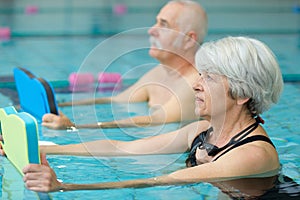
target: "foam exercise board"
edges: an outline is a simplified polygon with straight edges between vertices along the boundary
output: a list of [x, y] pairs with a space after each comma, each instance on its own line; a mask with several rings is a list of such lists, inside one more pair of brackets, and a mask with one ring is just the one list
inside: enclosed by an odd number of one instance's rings
[[23, 68], [14, 68], [14, 77], [17, 89], [20, 102], [21, 109], [29, 113], [35, 117], [39, 120], [41, 120], [44, 114], [49, 113], [58, 114], [58, 110], [54, 90], [50, 83], [46, 80], [42, 78], [37, 77], [29, 71]]
[[40, 164], [40, 159], [38, 141], [38, 127], [37, 122], [35, 118], [29, 114], [24, 112], [17, 112], [14, 107], [10, 106], [11, 107], [0, 108], [0, 134], [2, 135], [3, 141], [0, 142], [5, 152], [7, 157], [20, 173], [23, 174], [22, 170], [27, 164], [31, 163]]

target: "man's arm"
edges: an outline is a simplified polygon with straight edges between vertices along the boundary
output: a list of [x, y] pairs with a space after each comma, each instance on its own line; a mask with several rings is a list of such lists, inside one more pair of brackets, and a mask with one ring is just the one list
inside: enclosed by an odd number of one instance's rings
[[[189, 122], [194, 121], [199, 119], [194, 113], [194, 103], [192, 107], [190, 104], [190, 100], [186, 100], [189, 102], [182, 102], [177, 99], [173, 96], [166, 104], [157, 107], [150, 115], [144, 116], [138, 116], [125, 119], [108, 122], [100, 122], [96, 125], [91, 125], [91, 127], [98, 128], [109, 128], [124, 127], [149, 126], [162, 124], [166, 123], [181, 122], [181, 121], [185, 122]], [[86, 128], [88, 127], [83, 127], [79, 124], [79, 128]]]
[[65, 102], [60, 103], [57, 105], [61, 107], [70, 106], [86, 105], [99, 104], [105, 104], [115, 102], [123, 103], [134, 102], [138, 102], [147, 101], [148, 97], [147, 90], [146, 92], [146, 87], [144, 87], [144, 83], [147, 78], [148, 75], [146, 74], [135, 83], [131, 86], [125, 90], [115, 96], [109, 97], [104, 97], [91, 99], [87, 99], [75, 101]]
[[179, 99], [173, 96], [167, 103], [161, 106], [157, 107], [157, 109], [147, 116], [137, 116], [125, 119], [118, 120], [107, 122], [100, 122], [92, 124], [75, 124], [71, 122], [69, 118], [62, 113], [58, 116], [53, 114], [48, 114], [44, 115], [42, 125], [52, 129], [65, 129], [73, 127], [78, 129], [87, 128], [106, 128], [129, 127], [146, 126], [157, 125], [167, 123], [177, 122], [184, 121], [190, 121], [197, 120], [197, 116], [194, 113], [194, 104], [190, 105], [190, 99], [187, 99], [179, 101]]
[[[106, 122], [99, 122], [92, 124], [76, 124], [72, 122], [69, 118], [62, 113], [60, 111], [60, 115], [48, 114], [43, 115], [43, 120], [42, 125], [48, 128], [54, 129], [58, 129], [62, 130], [67, 129], [83, 129], [87, 128], [88, 129], [107, 128], [130, 127], [139, 127], [158, 125], [160, 124], [176, 122], [181, 121], [180, 114], [179, 112], [175, 113], [171, 111], [177, 110], [175, 108], [174, 110], [170, 110], [169, 113], [165, 113], [162, 111], [158, 111], [152, 115], [146, 116], [138, 116], [125, 119], [118, 120]], [[173, 115], [171, 114], [174, 113]]]
[[101, 104], [111, 103], [113, 98], [111, 97], [102, 97], [104, 98], [88, 99], [76, 101], [64, 102], [58, 103], [59, 108], [60, 107], [73, 106], [84, 105]]
[[[144, 79], [140, 79], [140, 80], [130, 87], [121, 93], [113, 97], [93, 99], [79, 101], [69, 102], [65, 102], [62, 106], [79, 105], [95, 104], [100, 103], [123, 102], [127, 103], [147, 101], [148, 97], [147, 86], [143, 84]], [[116, 121], [108, 122], [104, 122], [99, 125], [101, 123], [91, 124], [84, 124], [80, 125], [76, 124], [76, 125], [65, 115], [60, 111], [60, 115], [56, 115], [48, 113], [44, 115], [42, 121], [42, 125], [48, 128], [55, 129], [59, 129], [63, 130], [69, 128], [105, 128], [118, 127], [117, 123]], [[128, 122], [128, 126], [133, 126], [134, 123]], [[143, 121], [148, 124], [147, 118]]]

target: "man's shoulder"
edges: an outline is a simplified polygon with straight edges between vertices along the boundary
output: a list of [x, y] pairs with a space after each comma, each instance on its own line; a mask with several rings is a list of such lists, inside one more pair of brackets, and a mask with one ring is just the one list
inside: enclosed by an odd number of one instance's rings
[[157, 65], [150, 70], [149, 69], [149, 73], [158, 72], [160, 72], [165, 71], [162, 65], [160, 64]]
[[150, 79], [152, 80], [165, 75], [165, 70], [162, 69], [164, 68], [160, 65], [158, 65], [154, 67], [145, 74], [142, 78], [146, 79]]

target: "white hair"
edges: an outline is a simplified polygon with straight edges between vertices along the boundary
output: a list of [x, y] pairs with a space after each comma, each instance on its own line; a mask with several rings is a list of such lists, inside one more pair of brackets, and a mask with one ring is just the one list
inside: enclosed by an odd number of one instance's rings
[[272, 104], [278, 102], [281, 93], [283, 89], [283, 82], [280, 68], [273, 52], [263, 43], [255, 39], [244, 37], [227, 37], [216, 41], [205, 43], [198, 51], [196, 55], [196, 65], [199, 71], [205, 71], [209, 73], [213, 73], [223, 75], [228, 79], [231, 96], [235, 99], [238, 98], [249, 98], [248, 107], [251, 113], [254, 115], [260, 114], [269, 109]]

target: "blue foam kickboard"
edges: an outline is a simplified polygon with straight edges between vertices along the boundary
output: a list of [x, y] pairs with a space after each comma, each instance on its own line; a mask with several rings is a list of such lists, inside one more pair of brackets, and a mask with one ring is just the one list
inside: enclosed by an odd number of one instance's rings
[[58, 107], [56, 101], [54, 89], [48, 81], [44, 79], [37, 77], [32, 73], [28, 70], [23, 68], [14, 68], [14, 77], [18, 93], [20, 104], [22, 110], [29, 113], [35, 117], [36, 117], [40, 122], [44, 114], [48, 113], [52, 113], [58, 115]]
[[35, 118], [29, 114], [24, 112], [17, 112], [14, 107], [10, 106], [11, 107], [0, 108], [0, 134], [2, 135], [3, 141], [0, 142], [5, 152], [7, 157], [11, 163], [15, 166], [18, 171], [22, 174], [22, 170], [27, 164], [31, 163], [40, 164], [40, 155], [38, 143], [38, 127], [37, 122]]

